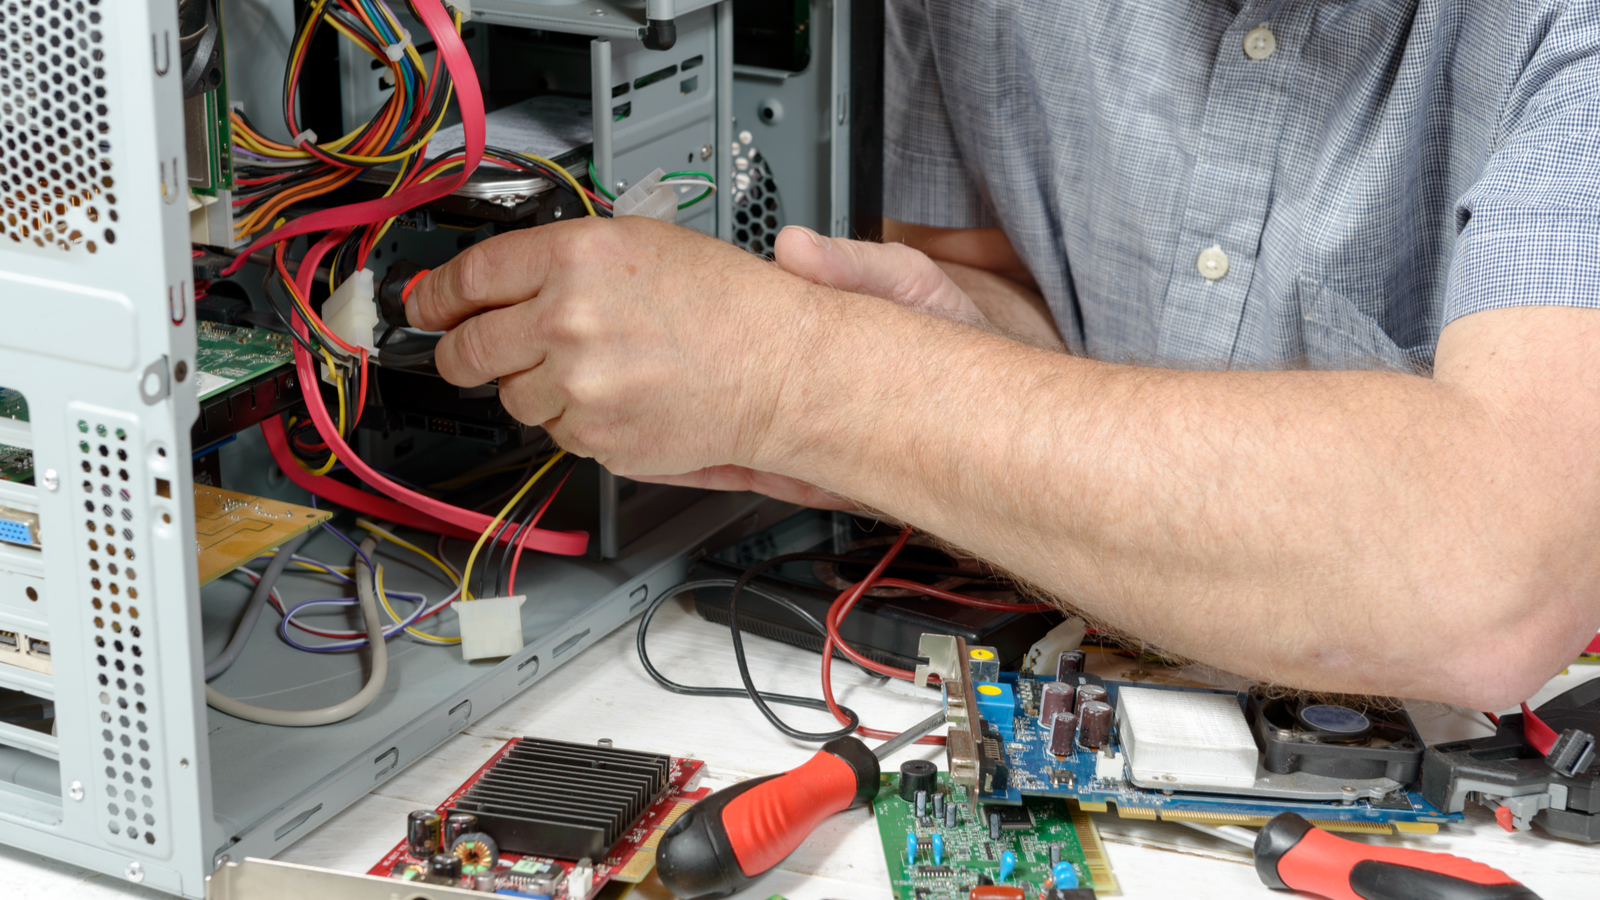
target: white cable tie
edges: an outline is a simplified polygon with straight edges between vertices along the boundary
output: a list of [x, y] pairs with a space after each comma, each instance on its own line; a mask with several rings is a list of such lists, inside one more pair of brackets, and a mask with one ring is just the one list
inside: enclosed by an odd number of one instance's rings
[[229, 104], [230, 109], [243, 115], [245, 110], [245, 105], [243, 100], [239, 99], [232, 99]]
[[405, 54], [406, 48], [412, 45], [412, 40], [410, 34], [405, 28], [400, 29], [401, 39], [394, 44], [385, 47], [385, 54], [391, 62], [398, 62]]
[[316, 144], [318, 139], [314, 130], [308, 128], [293, 138], [293, 145], [300, 146], [308, 142], [312, 144]]

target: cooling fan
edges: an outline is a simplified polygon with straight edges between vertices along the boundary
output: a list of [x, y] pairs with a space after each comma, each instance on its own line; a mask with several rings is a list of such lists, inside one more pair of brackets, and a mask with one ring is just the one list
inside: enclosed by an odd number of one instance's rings
[[1364, 779], [1387, 778], [1407, 785], [1416, 779], [1425, 747], [1404, 709], [1375, 708], [1354, 698], [1314, 699], [1289, 697], [1271, 698], [1253, 692], [1248, 701], [1247, 715], [1263, 753], [1263, 767], [1276, 774], [1303, 773], [1337, 779]]

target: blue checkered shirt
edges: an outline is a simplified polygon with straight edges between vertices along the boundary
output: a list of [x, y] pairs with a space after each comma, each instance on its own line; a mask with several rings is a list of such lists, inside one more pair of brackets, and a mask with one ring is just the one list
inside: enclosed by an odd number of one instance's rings
[[903, 222], [957, 228], [1001, 226], [1034, 275], [1070, 348], [1111, 358], [1330, 368], [1371, 364], [1428, 368], [1443, 325], [1478, 310], [1519, 305], [1600, 306], [1600, 0], [1221, 0], [888, 0], [885, 215]]

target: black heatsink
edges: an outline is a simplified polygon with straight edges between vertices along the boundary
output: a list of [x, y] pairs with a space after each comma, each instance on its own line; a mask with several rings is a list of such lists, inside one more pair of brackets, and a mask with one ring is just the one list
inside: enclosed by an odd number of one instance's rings
[[477, 816], [482, 829], [493, 837], [502, 851], [543, 857], [603, 860], [610, 850], [668, 786], [671, 770], [670, 756], [535, 738], [523, 738], [478, 780], [450, 809]]

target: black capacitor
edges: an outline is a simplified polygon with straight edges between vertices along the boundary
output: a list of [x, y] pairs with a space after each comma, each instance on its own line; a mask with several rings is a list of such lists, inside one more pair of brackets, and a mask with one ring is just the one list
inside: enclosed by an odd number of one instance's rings
[[439, 853], [442, 848], [442, 817], [434, 809], [415, 810], [408, 815], [406, 844], [408, 853], [414, 858], [425, 860]]
[[460, 858], [451, 853], [440, 853], [429, 857], [428, 862], [428, 869], [430, 878], [444, 880], [448, 880], [452, 883], [459, 882], [462, 874], [462, 862]]
[[944, 820], [947, 829], [955, 829], [958, 825], [958, 805], [952, 802], [945, 805]]
[[931, 793], [937, 789], [937, 766], [929, 760], [916, 759], [907, 761], [901, 764], [898, 794], [904, 801], [913, 802], [919, 790]]
[[946, 803], [945, 793], [937, 792], [932, 796], [933, 812], [934, 819], [943, 819], [945, 815]]
[[1086, 652], [1080, 649], [1075, 649], [1059, 654], [1056, 681], [1069, 682], [1074, 680], [1071, 676], [1085, 671], [1086, 657]]
[[927, 790], [918, 790], [915, 794], [915, 814], [917, 818], [924, 818], [927, 814], [928, 800], [929, 794]]
[[1107, 703], [1100, 701], [1090, 701], [1079, 706], [1079, 717], [1078, 742], [1089, 749], [1098, 749], [1110, 742], [1113, 722], [1113, 708]]
[[1081, 720], [1081, 707], [1088, 702], [1096, 702], [1109, 703], [1107, 690], [1102, 686], [1093, 684], [1078, 685], [1076, 692], [1077, 697], [1075, 709], [1079, 712]]
[[1075, 686], [1070, 683], [1057, 681], [1043, 684], [1039, 704], [1038, 724], [1040, 728], [1048, 732], [1053, 721], [1059, 713], [1071, 713], [1074, 708]]
[[477, 816], [466, 813], [451, 813], [444, 819], [442, 848], [453, 848], [457, 838], [464, 834], [475, 832], [479, 830]]
[[1075, 753], [1074, 741], [1079, 725], [1079, 718], [1075, 714], [1063, 712], [1056, 716], [1051, 728], [1049, 744], [1049, 752], [1058, 757], [1068, 757]]
[[991, 813], [988, 820], [990, 841], [998, 841], [1001, 839], [1001, 819], [999, 813]]

